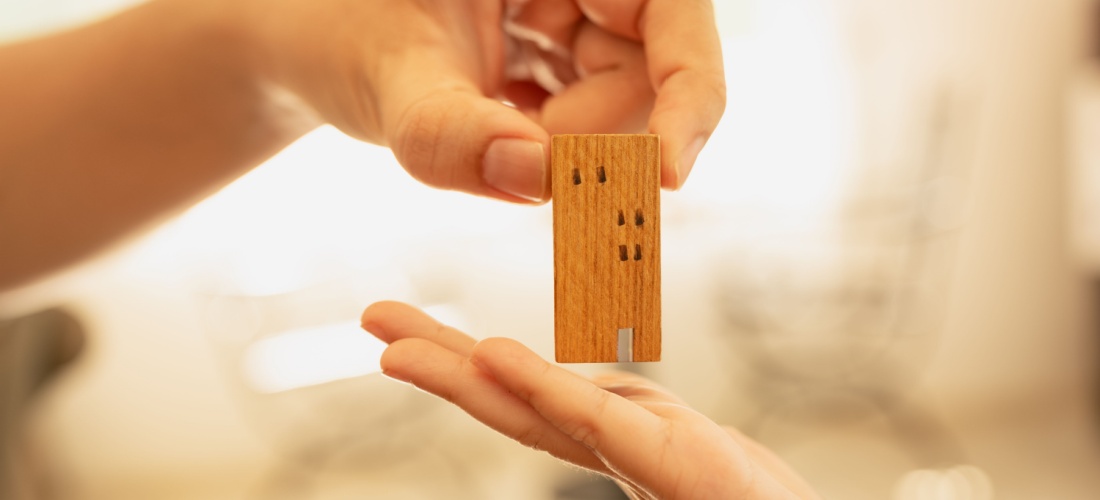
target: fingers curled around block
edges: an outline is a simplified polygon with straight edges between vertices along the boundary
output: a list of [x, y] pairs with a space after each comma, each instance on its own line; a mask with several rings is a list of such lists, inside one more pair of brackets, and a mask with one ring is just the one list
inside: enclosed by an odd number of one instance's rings
[[578, 6], [590, 21], [611, 33], [643, 43], [644, 47], [649, 81], [656, 93], [656, 99], [647, 130], [662, 137], [662, 185], [667, 188], [676, 189], [682, 186], [693, 166], [701, 149], [717, 126], [726, 106], [726, 88], [720, 42], [715, 22], [713, 6], [710, 0], [578, 0]]

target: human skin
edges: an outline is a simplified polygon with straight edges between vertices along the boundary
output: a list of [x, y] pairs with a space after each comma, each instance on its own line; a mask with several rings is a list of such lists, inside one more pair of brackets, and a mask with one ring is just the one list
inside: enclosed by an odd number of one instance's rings
[[[662, 186], [679, 189], [724, 111], [726, 89], [710, 0], [155, 0], [99, 22], [0, 48], [0, 288], [11, 288], [83, 258], [174, 213], [228, 183], [317, 126], [328, 122], [354, 138], [390, 147], [403, 168], [426, 185], [519, 203], [541, 203], [550, 198], [546, 169], [550, 134], [648, 131], [662, 137]], [[382, 361], [387, 374], [449, 399], [502, 433], [568, 461], [612, 477], [634, 498], [814, 498], [800, 479], [768, 451], [732, 429], [719, 427], [652, 382], [623, 374], [588, 381], [543, 361], [513, 340], [493, 339], [477, 342], [405, 305], [385, 303], [370, 307], [363, 317], [365, 327], [390, 344]], [[507, 7], [522, 7], [521, 22], [567, 48], [580, 77], [557, 93], [507, 77], [502, 25]]]
[[[155, 0], [96, 23], [0, 47], [0, 243], [0, 290], [9, 289], [75, 262], [160, 221], [219, 189], [317, 126], [328, 122], [353, 137], [392, 148], [398, 161], [414, 177], [431, 186], [519, 203], [540, 203], [550, 198], [546, 171], [549, 136], [554, 133], [649, 132], [662, 136], [662, 186], [672, 189], [682, 186], [700, 149], [717, 124], [725, 107], [725, 88], [719, 43], [709, 0], [276, 0]], [[507, 78], [502, 22], [507, 9], [522, 6], [520, 21], [567, 47], [581, 77], [553, 95], [530, 82]]]
[[362, 327], [389, 345], [380, 361], [384, 375], [404, 381], [451, 402], [490, 427], [520, 443], [615, 480], [634, 499], [746, 499], [819, 498], [804, 481], [770, 451], [731, 427], [721, 427], [654, 382], [634, 374], [610, 373], [589, 380], [547, 362], [514, 340], [494, 337], [480, 341], [440, 323], [410, 305], [394, 302], [380, 302], [367, 307], [362, 316]]

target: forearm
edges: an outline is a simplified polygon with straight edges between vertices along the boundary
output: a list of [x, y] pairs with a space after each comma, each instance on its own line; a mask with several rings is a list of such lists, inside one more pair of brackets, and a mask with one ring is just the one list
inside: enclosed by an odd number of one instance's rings
[[166, 1], [149, 3], [103, 22], [53, 36], [0, 48], [0, 290], [86, 256], [126, 234], [169, 215], [227, 183], [306, 132], [313, 124], [302, 110], [282, 108], [251, 68], [248, 43], [230, 11], [236, 2]]

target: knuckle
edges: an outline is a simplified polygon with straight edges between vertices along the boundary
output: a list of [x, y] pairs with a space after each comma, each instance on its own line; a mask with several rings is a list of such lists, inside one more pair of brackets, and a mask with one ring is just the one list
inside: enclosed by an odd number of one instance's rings
[[516, 436], [516, 440], [523, 445], [539, 451], [544, 451], [543, 445], [546, 439], [545, 431], [538, 427], [534, 426], [526, 429]]
[[612, 394], [599, 388], [593, 387], [595, 398], [592, 410], [581, 414], [567, 420], [561, 425], [561, 430], [575, 440], [590, 449], [596, 450], [600, 447], [602, 435], [599, 431], [599, 423], [605, 415], [607, 406]]
[[598, 449], [600, 443], [599, 438], [594, 426], [589, 422], [581, 418], [575, 418], [564, 422], [561, 426], [562, 431], [576, 441], [588, 448], [594, 450]]
[[445, 91], [429, 93], [409, 106], [396, 123], [393, 144], [393, 150], [398, 160], [411, 176], [423, 183], [438, 188], [452, 188], [454, 183], [455, 169], [447, 167], [449, 162], [438, 154], [440, 149], [439, 145], [445, 142], [448, 126], [462, 123], [461, 118], [461, 110], [457, 109], [456, 99], [448, 98], [453, 93]]
[[429, 120], [429, 114], [425, 111], [426, 103], [423, 99], [412, 104], [404, 112], [396, 124], [393, 145], [393, 150], [397, 159], [410, 174], [419, 181], [429, 185], [433, 182], [427, 174], [423, 165], [434, 163], [434, 151], [430, 146], [436, 139], [440, 133], [438, 124]]

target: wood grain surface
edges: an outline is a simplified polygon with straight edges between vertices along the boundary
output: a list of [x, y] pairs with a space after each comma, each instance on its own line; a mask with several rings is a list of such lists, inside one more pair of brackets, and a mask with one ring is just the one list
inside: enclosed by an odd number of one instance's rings
[[557, 362], [617, 362], [618, 330], [633, 328], [633, 359], [624, 361], [659, 361], [661, 352], [660, 243], [660, 156], [658, 135], [555, 135], [551, 145], [551, 174], [553, 199], [555, 282], [555, 349]]

